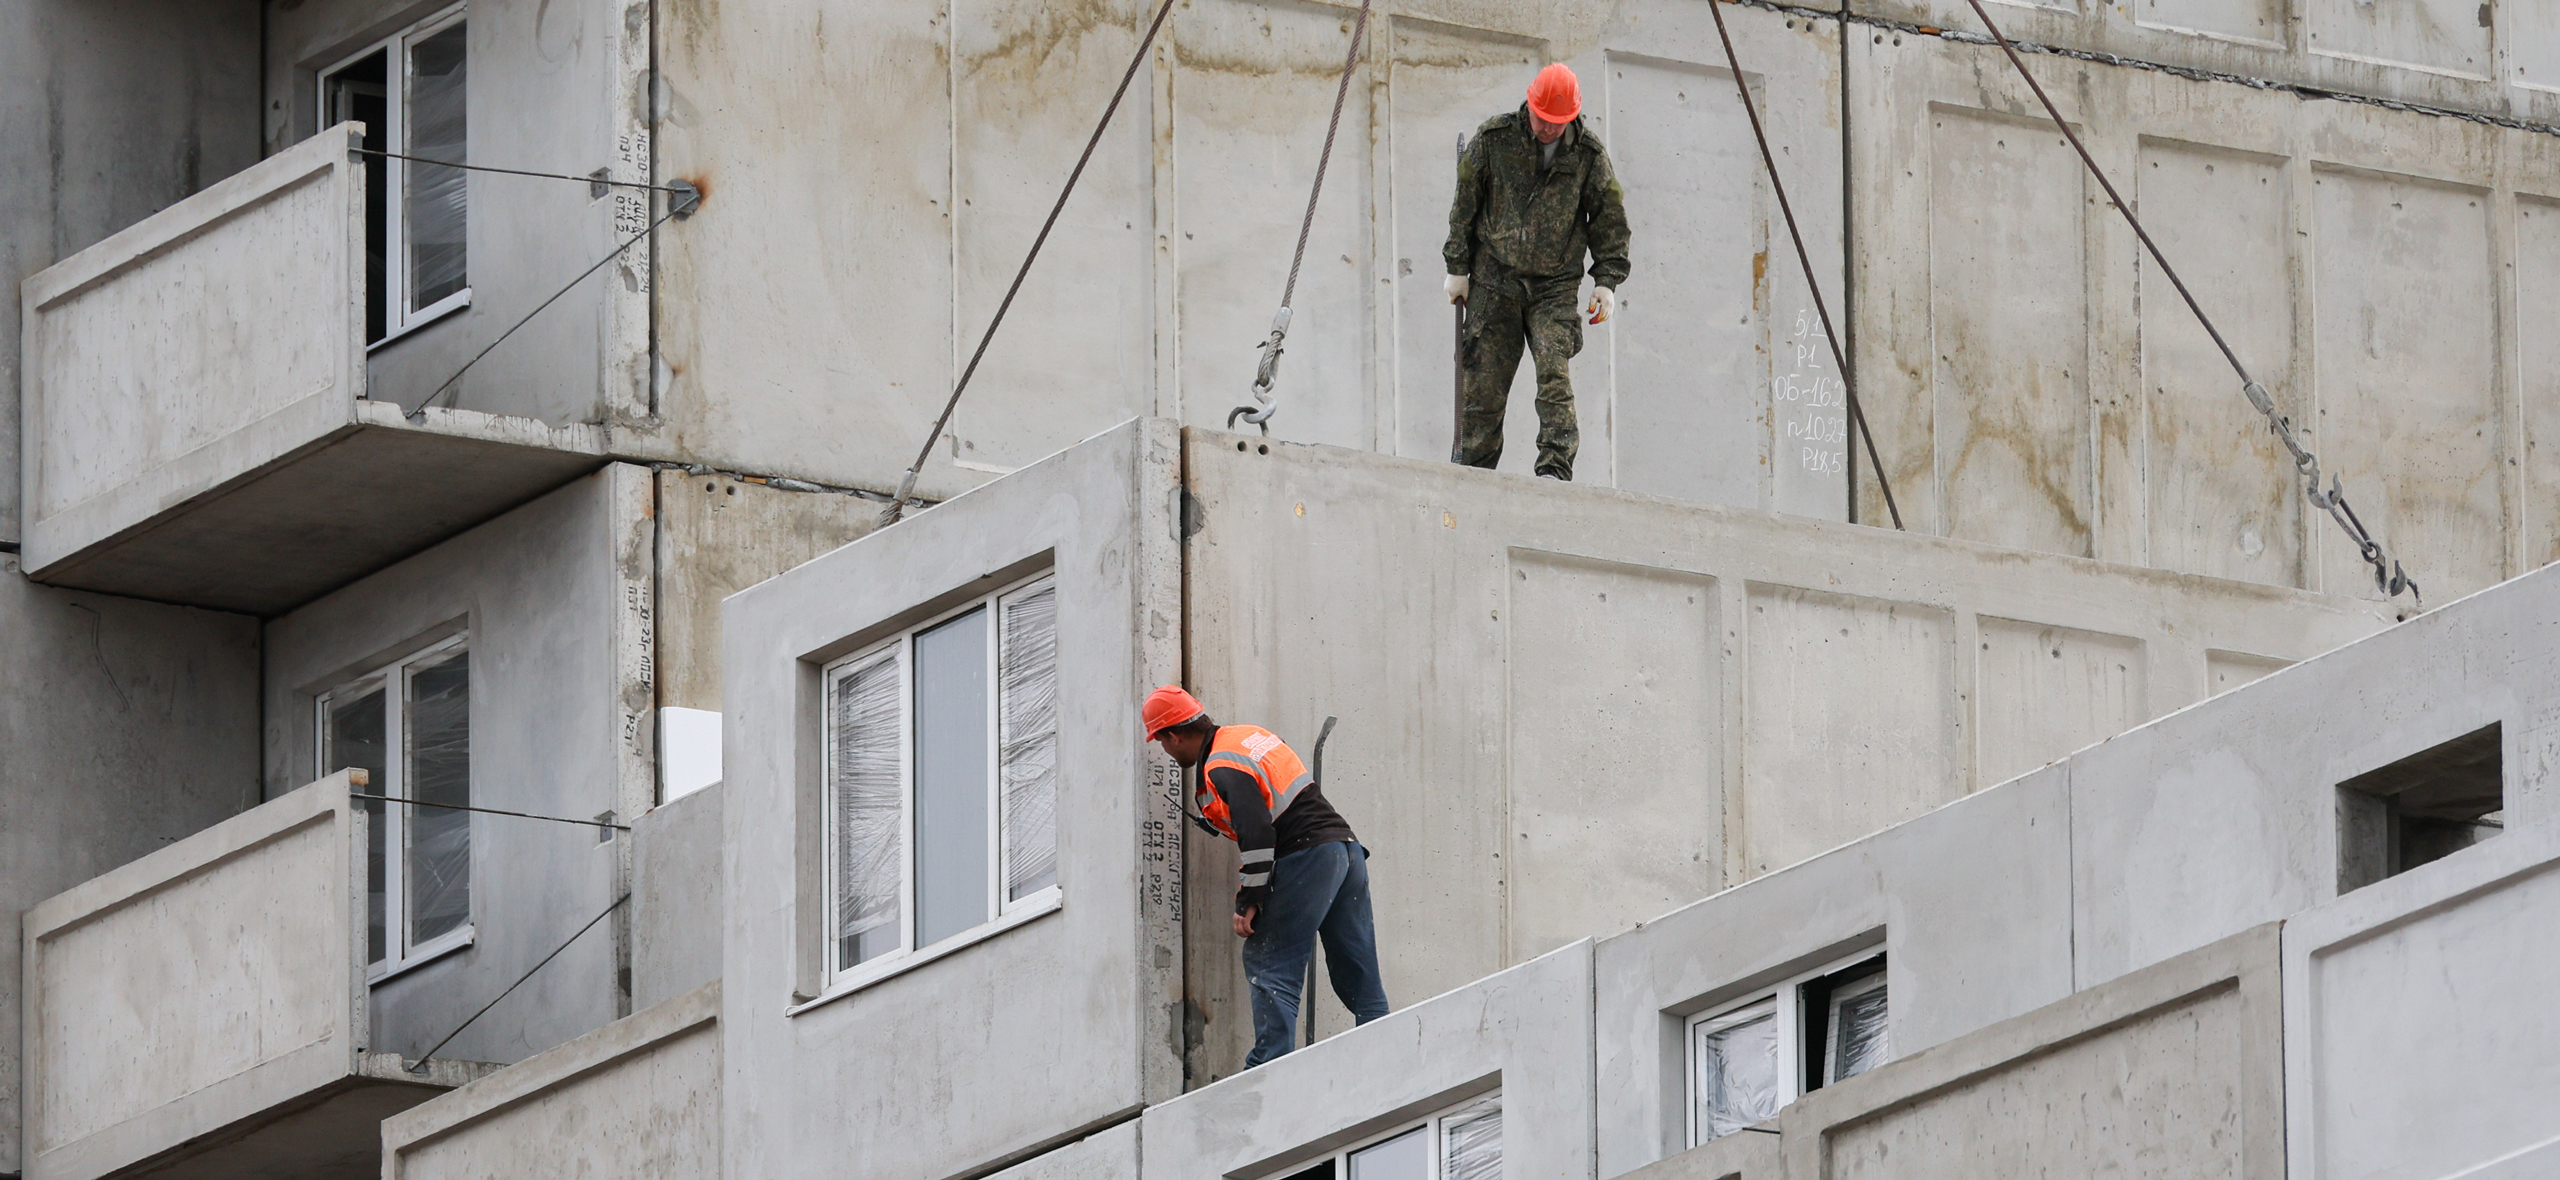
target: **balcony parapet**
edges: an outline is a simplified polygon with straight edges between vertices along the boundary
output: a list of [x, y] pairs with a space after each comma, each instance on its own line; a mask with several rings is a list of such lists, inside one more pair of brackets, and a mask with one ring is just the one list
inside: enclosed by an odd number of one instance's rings
[[367, 1053], [365, 816], [347, 794], [362, 772], [341, 771], [43, 901], [24, 920], [25, 1161], [28, 1180], [89, 1180], [150, 1170], [155, 1176], [220, 1175], [363, 1176], [378, 1172], [380, 1119], [493, 1070], [470, 1062], [433, 1062], [426, 1074], [410, 1074], [396, 1054]]
[[354, 151], [360, 126], [342, 123], [265, 160], [27, 279], [23, 284], [23, 558], [31, 577], [55, 584], [271, 616], [389, 564], [602, 465], [603, 428], [431, 408], [415, 420], [366, 397], [365, 171]]

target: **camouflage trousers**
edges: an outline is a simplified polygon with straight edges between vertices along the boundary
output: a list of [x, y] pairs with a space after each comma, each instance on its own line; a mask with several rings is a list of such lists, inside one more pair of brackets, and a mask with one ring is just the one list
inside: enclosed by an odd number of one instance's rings
[[1581, 275], [1552, 278], [1509, 278], [1472, 284], [1468, 293], [1458, 433], [1452, 458], [1455, 463], [1484, 468], [1495, 468], [1504, 447], [1503, 428], [1509, 391], [1525, 345], [1535, 364], [1538, 426], [1535, 472], [1570, 481], [1578, 446], [1578, 431], [1568, 363], [1583, 347], [1583, 326], [1578, 305]]

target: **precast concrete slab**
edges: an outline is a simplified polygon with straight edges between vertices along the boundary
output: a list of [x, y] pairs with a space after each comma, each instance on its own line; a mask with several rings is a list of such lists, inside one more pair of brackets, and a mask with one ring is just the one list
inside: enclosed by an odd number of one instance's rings
[[30, 576], [48, 583], [269, 616], [291, 608], [546, 492], [605, 462], [602, 429], [443, 407], [402, 407], [367, 398], [364, 292], [364, 176], [352, 126], [342, 126], [299, 143], [25, 280], [22, 423], [23, 559]]
[[307, 1168], [316, 1176], [371, 1176], [379, 1162], [364, 1146], [381, 1115], [488, 1070], [466, 1062], [439, 1060], [412, 1074], [397, 1055], [372, 1053], [365, 985], [365, 816], [348, 792], [364, 790], [360, 772], [342, 772], [239, 815], [36, 905], [25, 915], [25, 1165], [34, 1180], [85, 1180], [114, 1175], [221, 1178]]

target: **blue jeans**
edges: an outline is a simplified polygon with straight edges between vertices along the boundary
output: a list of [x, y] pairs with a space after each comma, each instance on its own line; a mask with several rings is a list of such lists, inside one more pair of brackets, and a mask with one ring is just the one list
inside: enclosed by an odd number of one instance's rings
[[1355, 842], [1334, 842], [1303, 849], [1279, 858], [1274, 865], [1270, 893], [1243, 948], [1256, 1040], [1245, 1066], [1250, 1068], [1292, 1051], [1302, 992], [1315, 939], [1321, 935], [1332, 988], [1358, 1024], [1377, 1019], [1390, 1011], [1377, 962], [1365, 849]]

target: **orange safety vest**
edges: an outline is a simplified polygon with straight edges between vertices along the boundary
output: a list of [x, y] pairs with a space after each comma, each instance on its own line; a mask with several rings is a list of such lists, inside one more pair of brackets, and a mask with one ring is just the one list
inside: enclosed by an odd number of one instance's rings
[[1247, 771], [1259, 785], [1269, 813], [1276, 820], [1314, 778], [1293, 750], [1276, 735], [1261, 727], [1250, 725], [1219, 726], [1195, 783], [1195, 795], [1202, 816], [1231, 841], [1236, 839], [1227, 805], [1210, 784], [1209, 772], [1224, 765]]

